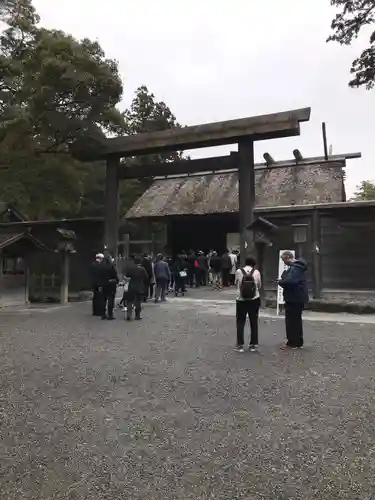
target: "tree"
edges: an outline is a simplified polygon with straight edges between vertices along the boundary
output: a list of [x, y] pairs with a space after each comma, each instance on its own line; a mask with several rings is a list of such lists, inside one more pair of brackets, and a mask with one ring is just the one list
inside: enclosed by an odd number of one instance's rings
[[[179, 128], [182, 126], [178, 122], [168, 106], [162, 101], [157, 101], [154, 94], [150, 92], [146, 86], [140, 86], [136, 91], [130, 107], [124, 112], [125, 130], [128, 135], [159, 131], [169, 129]], [[121, 211], [126, 212], [136, 200], [152, 183], [152, 179], [144, 179], [127, 181], [122, 184], [120, 189]], [[151, 155], [146, 155], [128, 159], [122, 163], [126, 166], [148, 164], [154, 164], [166, 162], [174, 162], [182, 159], [182, 152], [173, 152]]]
[[[122, 97], [122, 84], [116, 61], [106, 58], [99, 44], [86, 39], [80, 41], [60, 31], [45, 29], [39, 26], [39, 18], [30, 0], [0, 0], [0, 19], [6, 26], [0, 37], [0, 200], [14, 203], [31, 218], [38, 219], [53, 217], [104, 215], [104, 164], [100, 162], [82, 163], [76, 157], [93, 157], [107, 135], [130, 134], [180, 127], [166, 103], [156, 101], [155, 97], [144, 87], [139, 88], [130, 107], [124, 114], [116, 108]], [[149, 185], [150, 180], [141, 181], [131, 180], [121, 186], [121, 205], [124, 213]], [[182, 157], [180, 152], [128, 160], [124, 164], [145, 161], [149, 162], [174, 161]]]
[[[334, 33], [329, 37], [327, 41], [335, 41], [343, 45], [350, 45], [358, 36], [363, 27], [373, 25], [375, 21], [375, 0], [331, 0], [331, 5], [337, 7], [341, 10], [335, 17], [332, 22], [331, 27]], [[373, 89], [375, 82], [375, 30], [370, 34], [369, 45], [352, 63], [351, 72], [355, 77], [348, 83], [352, 87], [359, 87], [364, 85], [368, 89]]]
[[352, 198], [353, 201], [375, 200], [375, 182], [367, 180], [368, 181], [362, 181], [358, 187], [357, 185], [357, 190]]
[[[124, 132], [124, 118], [116, 107], [122, 97], [122, 85], [116, 62], [105, 58], [99, 43], [86, 40], [79, 41], [60, 31], [39, 28], [39, 18], [29, 0], [8, 0], [0, 4], [0, 20], [7, 25], [0, 38], [0, 197], [7, 201], [14, 201], [32, 217], [63, 216], [73, 215], [84, 208], [87, 198], [87, 187], [93, 179], [104, 177], [92, 165], [79, 163], [69, 155], [69, 147], [79, 138], [88, 136], [99, 142], [109, 132]], [[90, 175], [94, 169], [97, 175]]]

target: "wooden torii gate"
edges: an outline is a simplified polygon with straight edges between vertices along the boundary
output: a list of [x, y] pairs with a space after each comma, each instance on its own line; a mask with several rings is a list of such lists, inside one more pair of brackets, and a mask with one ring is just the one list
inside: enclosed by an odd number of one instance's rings
[[[104, 239], [106, 248], [113, 256], [117, 256], [119, 224], [119, 179], [125, 179], [164, 176], [178, 174], [217, 171], [238, 168], [239, 188], [239, 212], [241, 236], [241, 256], [246, 255], [246, 248], [253, 249], [253, 239], [246, 229], [254, 220], [255, 189], [254, 170], [254, 142], [259, 141], [300, 135], [300, 123], [309, 121], [311, 109], [309, 107], [289, 111], [233, 120], [205, 124], [161, 131], [107, 139], [98, 144], [97, 152], [90, 156], [90, 159], [107, 159], [105, 192], [106, 196], [105, 231]], [[120, 163], [121, 158], [208, 147], [232, 144], [238, 144], [238, 152], [224, 157], [192, 160], [184, 160], [174, 163], [124, 168]]]

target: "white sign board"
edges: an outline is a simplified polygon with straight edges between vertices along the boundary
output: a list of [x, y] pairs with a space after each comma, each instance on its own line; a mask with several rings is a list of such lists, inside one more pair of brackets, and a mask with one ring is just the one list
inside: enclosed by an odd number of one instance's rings
[[[282, 254], [287, 251], [291, 252], [293, 254], [293, 258], [295, 258], [295, 251], [293, 250], [280, 250], [279, 253], [279, 260], [278, 275], [278, 279], [280, 279], [284, 271], [288, 269], [289, 268], [285, 264], [281, 258]], [[280, 307], [280, 305], [284, 305], [283, 288], [279, 286], [277, 288], [277, 315], [279, 315]]]

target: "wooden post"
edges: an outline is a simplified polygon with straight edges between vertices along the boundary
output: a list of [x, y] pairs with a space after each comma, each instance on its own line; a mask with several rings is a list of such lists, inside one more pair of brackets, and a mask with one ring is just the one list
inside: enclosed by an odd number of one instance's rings
[[254, 145], [252, 140], [246, 138], [238, 142], [238, 171], [239, 193], [239, 211], [240, 233], [240, 253], [241, 265], [244, 265], [246, 256], [254, 252], [254, 237], [252, 232], [246, 230], [246, 227], [253, 222], [254, 218], [255, 192], [254, 159]]
[[62, 268], [60, 296], [60, 303], [63, 304], [67, 304], [68, 302], [69, 284], [69, 253], [64, 251], [63, 253], [62, 251]]
[[119, 159], [111, 157], [107, 159], [105, 189], [105, 249], [110, 253], [113, 258], [117, 259], [118, 247], [119, 219]]
[[320, 220], [320, 215], [318, 209], [313, 210], [311, 222], [312, 222], [312, 256], [313, 278], [313, 297], [318, 299], [321, 298], [321, 290], [322, 286], [321, 281], [321, 267], [320, 244], [321, 239]]
[[263, 302], [265, 297], [264, 278], [264, 260], [266, 247], [266, 243], [260, 242], [255, 244], [257, 251], [256, 253], [257, 257], [257, 268], [259, 271], [261, 275], [263, 281], [262, 282], [262, 286], [260, 290], [260, 297], [263, 304]]

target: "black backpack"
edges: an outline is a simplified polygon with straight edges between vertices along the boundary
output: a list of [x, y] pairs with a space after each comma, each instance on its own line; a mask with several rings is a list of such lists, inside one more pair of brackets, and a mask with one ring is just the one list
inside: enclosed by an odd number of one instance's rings
[[256, 295], [257, 289], [256, 284], [254, 278], [254, 274], [255, 268], [253, 268], [250, 273], [248, 273], [243, 269], [241, 269], [243, 276], [240, 288], [240, 292], [241, 298], [245, 300], [249, 300], [254, 299], [255, 295]]

